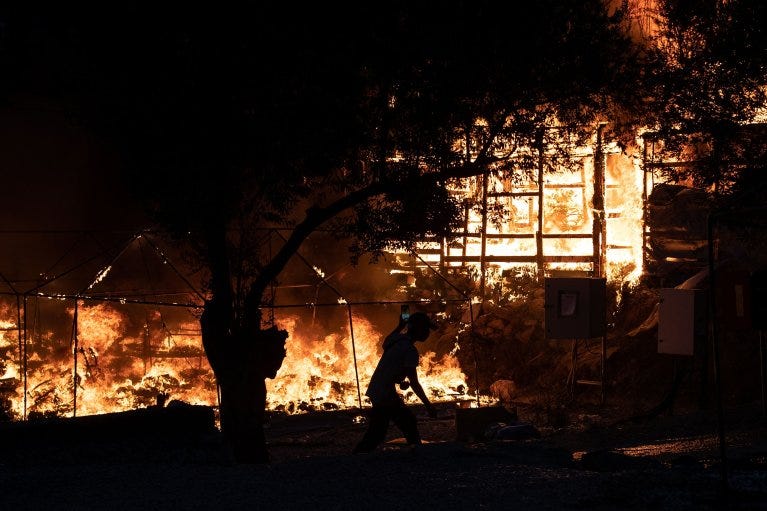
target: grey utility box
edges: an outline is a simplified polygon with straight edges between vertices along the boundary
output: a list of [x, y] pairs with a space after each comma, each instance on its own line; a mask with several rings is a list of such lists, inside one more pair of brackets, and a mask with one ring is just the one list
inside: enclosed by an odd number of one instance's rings
[[660, 290], [660, 294], [658, 334], [658, 353], [662, 354], [694, 356], [696, 341], [705, 337], [706, 329], [706, 309], [707, 305], [705, 293], [701, 290], [666, 288]]
[[545, 334], [547, 339], [584, 339], [604, 336], [606, 329], [606, 279], [602, 278], [578, 277], [545, 278]]

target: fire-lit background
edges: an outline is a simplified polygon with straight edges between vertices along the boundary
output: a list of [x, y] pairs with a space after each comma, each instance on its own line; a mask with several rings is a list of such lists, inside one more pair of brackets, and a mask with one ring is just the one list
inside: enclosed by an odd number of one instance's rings
[[[640, 159], [642, 140], [637, 142], [635, 154], [622, 152], [598, 139], [597, 130], [589, 145], [571, 148], [569, 159], [556, 172], [532, 170], [513, 181], [487, 176], [464, 180], [452, 190], [464, 202], [464, 227], [451, 238], [422, 244], [420, 254], [391, 253], [384, 263], [354, 267], [341, 257], [321, 255], [322, 242], [308, 245], [276, 288], [274, 308], [266, 311], [271, 321], [290, 332], [286, 359], [276, 379], [268, 381], [268, 408], [292, 413], [353, 407], [366, 403], [364, 391], [380, 354], [382, 339], [395, 325], [400, 303], [414, 302], [413, 306], [443, 317], [447, 309], [465, 309], [460, 319], [467, 329], [471, 320], [466, 302], [480, 296], [499, 301], [515, 299], [505, 284], [522, 273], [590, 275], [601, 265], [609, 279], [633, 280], [641, 273], [645, 249], [643, 197], [655, 179]], [[193, 404], [217, 405], [216, 383], [202, 349], [199, 320], [203, 300], [196, 274], [181, 264], [182, 257], [169, 253], [160, 238], [150, 233], [129, 237], [108, 250], [78, 232], [54, 241], [43, 232], [6, 233], [18, 243], [47, 245], [48, 258], [35, 283], [6, 281], [1, 312], [0, 390], [12, 417], [80, 415], [124, 410], [177, 400]], [[471, 368], [461, 368], [455, 353], [462, 347], [456, 342], [422, 350], [421, 380], [434, 401], [472, 399]], [[448, 282], [458, 275], [471, 275], [479, 286], [461, 291], [460, 284], [441, 293], [419, 288], [423, 272], [438, 274]], [[603, 194], [604, 212], [595, 223], [594, 194]], [[315, 258], [334, 267], [322, 268], [313, 264]]]
[[[271, 305], [263, 310], [269, 321], [289, 331], [287, 357], [276, 378], [268, 381], [268, 408], [290, 413], [365, 406], [364, 390], [380, 354], [382, 339], [395, 326], [400, 304], [407, 303], [451, 324], [451, 330], [440, 329], [422, 349], [421, 378], [434, 401], [480, 399], [470, 348], [460, 343], [460, 332], [473, 326], [473, 302], [504, 303], [528, 297], [515, 295], [517, 281], [560, 275], [601, 276], [625, 286], [661, 266], [686, 265], [695, 270], [705, 265], [700, 220], [705, 216], [696, 199], [707, 192], [685, 188], [691, 184], [675, 174], [672, 187], [670, 169], [694, 169], [696, 164], [663, 154], [663, 140], [639, 129], [633, 141], [606, 139], [603, 130], [609, 122], [578, 128], [591, 135], [573, 142], [554, 118], [543, 121], [538, 144], [498, 144], [496, 157], [515, 172], [489, 166], [482, 175], [452, 182], [451, 192], [463, 206], [462, 226], [448, 236], [420, 244], [417, 255], [393, 252], [374, 265], [349, 266], [347, 250], [317, 233], [305, 243], [275, 286]], [[134, 226], [147, 224], [113, 180], [119, 159], [108, 146], [96, 144], [90, 134], [44, 94], [15, 97], [0, 117], [0, 161], [17, 193], [2, 197], [5, 211], [0, 238], [7, 256], [0, 273], [0, 411], [12, 418], [85, 415], [145, 407], [175, 400], [195, 404], [217, 405], [216, 384], [202, 348], [199, 322], [205, 276], [158, 232], [132, 233]], [[623, 28], [634, 38], [652, 44], [657, 28], [653, 1], [607, 2], [627, 9]], [[673, 208], [695, 213], [697, 224], [677, 228], [673, 221], [685, 217]], [[457, 140], [454, 151], [475, 158], [475, 147]], [[488, 121], [474, 118], [466, 132], [482, 134]], [[685, 192], [683, 207], [672, 204], [677, 191]]]

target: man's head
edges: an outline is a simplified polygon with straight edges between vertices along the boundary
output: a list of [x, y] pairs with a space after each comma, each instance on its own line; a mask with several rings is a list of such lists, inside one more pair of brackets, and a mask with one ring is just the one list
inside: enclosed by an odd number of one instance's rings
[[430, 330], [435, 330], [437, 327], [431, 320], [428, 315], [422, 312], [418, 312], [411, 314], [408, 320], [408, 333], [414, 341], [425, 341], [428, 337], [430, 333]]

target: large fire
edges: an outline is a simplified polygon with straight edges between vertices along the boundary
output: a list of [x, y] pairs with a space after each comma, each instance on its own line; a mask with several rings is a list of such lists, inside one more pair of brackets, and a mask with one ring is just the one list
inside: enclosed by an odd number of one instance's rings
[[[434, 266], [472, 268], [491, 285], [501, 285], [504, 272], [517, 272], [524, 268], [542, 275], [557, 271], [587, 272], [592, 275], [633, 282], [641, 275], [644, 249], [643, 197], [646, 193], [640, 140], [629, 153], [610, 143], [600, 143], [600, 154], [595, 150], [596, 140], [592, 146], [573, 148], [570, 164], [555, 166], [554, 172], [519, 172], [514, 179], [500, 178], [493, 174], [463, 180], [453, 190], [466, 204], [464, 227], [461, 231], [452, 233], [453, 241], [424, 243], [421, 247], [421, 257]], [[598, 190], [601, 197], [594, 197]]]
[[[91, 415], [151, 406], [177, 400], [191, 404], [218, 405], [215, 379], [203, 353], [198, 321], [190, 311], [186, 320], [172, 322], [159, 310], [143, 310], [139, 321], [119, 304], [79, 302], [76, 308], [62, 303], [72, 328], [68, 331], [41, 330], [22, 332], [19, 327], [16, 306], [4, 305], [0, 311], [0, 386], [0, 396], [14, 417]], [[379, 356], [383, 338], [364, 317], [354, 316], [352, 326], [332, 334], [301, 331], [299, 316], [277, 317], [277, 325], [288, 330], [287, 356], [276, 378], [268, 381], [268, 408], [293, 413], [304, 411], [349, 408], [367, 404], [364, 392]], [[437, 359], [434, 353], [423, 353], [420, 371], [424, 387], [434, 400], [452, 399], [467, 388], [466, 379], [452, 354]], [[351, 332], [354, 328], [354, 348]]]
[[[353, 318], [354, 340], [353, 347], [351, 327], [347, 327], [344, 332], [327, 335], [320, 333], [311, 338], [304, 337], [301, 342], [289, 342], [287, 349], [288, 355], [277, 377], [267, 384], [271, 407], [291, 411], [297, 406], [304, 409], [312, 406], [327, 409], [358, 406], [360, 401], [367, 402], [364, 393], [380, 355], [383, 338], [365, 318], [356, 316]], [[438, 359], [433, 352], [422, 353], [418, 377], [432, 400], [447, 400], [463, 394], [467, 386], [467, 380], [456, 359], [451, 353]], [[297, 317], [289, 317], [280, 323], [290, 331], [296, 332]], [[415, 396], [410, 392], [405, 395], [406, 400], [416, 401]], [[357, 372], [359, 376], [359, 394], [357, 384]], [[356, 357], [356, 374], [354, 362]]]
[[[216, 382], [202, 350], [198, 319], [191, 310], [109, 302], [59, 300], [31, 297], [25, 305], [6, 303], [0, 309], [0, 408], [15, 417], [87, 415], [150, 406], [176, 400], [192, 404], [218, 405]], [[557, 270], [598, 271], [609, 279], [631, 281], [641, 273], [644, 237], [643, 198], [647, 187], [638, 148], [632, 156], [605, 142], [597, 153], [594, 145], [573, 150], [574, 163], [552, 172], [529, 173], [511, 180], [490, 175], [466, 180], [453, 191], [467, 198], [465, 226], [449, 243], [435, 243], [421, 254], [424, 260], [444, 268], [474, 269], [489, 286], [503, 287], [503, 279], [523, 266], [545, 275]], [[357, 312], [333, 328], [313, 326], [298, 315], [280, 314], [275, 323], [288, 331], [287, 357], [276, 378], [268, 381], [268, 408], [292, 413], [354, 407], [367, 404], [364, 393], [379, 356], [384, 335], [363, 315]], [[467, 379], [452, 353], [438, 359], [433, 353], [422, 353], [419, 375], [432, 400], [454, 400], [468, 390]], [[341, 310], [354, 304], [338, 303]], [[593, 206], [601, 201], [602, 210]], [[411, 392], [406, 398], [416, 401]]]

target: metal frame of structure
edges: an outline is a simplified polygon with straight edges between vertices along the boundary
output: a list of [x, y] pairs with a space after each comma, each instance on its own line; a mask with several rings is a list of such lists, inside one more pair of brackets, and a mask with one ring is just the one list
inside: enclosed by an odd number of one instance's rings
[[[445, 273], [450, 263], [460, 263], [461, 267], [468, 263], [479, 263], [480, 280], [479, 291], [481, 297], [485, 297], [486, 273], [489, 263], [532, 263], [536, 264], [539, 280], [545, 276], [548, 265], [552, 263], [591, 263], [591, 277], [605, 277], [606, 256], [608, 248], [626, 248], [609, 246], [607, 242], [607, 217], [605, 207], [606, 181], [605, 177], [606, 161], [603, 134], [606, 123], [600, 123], [596, 129], [596, 140], [593, 151], [594, 169], [592, 208], [593, 215], [591, 233], [544, 233], [544, 189], [581, 188], [584, 192], [589, 185], [583, 175], [580, 183], [572, 184], [544, 183], [545, 151], [544, 139], [540, 135], [534, 148], [537, 158], [536, 190], [488, 192], [489, 173], [482, 174], [481, 221], [482, 227], [478, 233], [470, 233], [468, 228], [469, 218], [469, 206], [465, 206], [463, 231], [451, 233], [453, 238], [462, 239], [462, 254], [458, 256], [449, 255], [445, 238], [440, 239], [440, 248], [419, 250], [420, 255], [438, 255], [440, 273]], [[535, 197], [538, 202], [537, 215], [535, 219], [536, 232], [528, 233], [487, 234], [488, 214], [488, 199], [498, 197]], [[589, 341], [582, 339], [573, 339], [572, 360], [572, 389], [578, 384], [599, 387], [603, 404], [606, 396], [606, 332], [600, 339], [600, 380], [585, 380], [576, 378], [575, 373], [578, 362], [578, 341]], [[487, 250], [488, 239], [535, 239], [536, 253], [532, 255], [488, 255]], [[544, 254], [544, 239], [592, 239], [592, 254], [586, 255]], [[466, 255], [467, 239], [479, 236], [481, 245], [480, 255]]]
[[[78, 344], [78, 308], [80, 302], [106, 302], [192, 309], [202, 309], [205, 298], [183, 275], [155, 243], [148, 243], [157, 254], [185, 283], [189, 288], [190, 293], [199, 298], [200, 303], [190, 302], [184, 303], [130, 298], [123, 296], [98, 296], [86, 293], [91, 286], [72, 293], [53, 293], [42, 290], [45, 286], [70, 272], [74, 268], [61, 272], [58, 277], [52, 278], [27, 290], [20, 290], [1, 273], [0, 278], [11, 292], [0, 291], [0, 296], [12, 296], [16, 298], [17, 311], [16, 326], [5, 330], [18, 332], [18, 365], [22, 380], [23, 394], [23, 419], [27, 420], [28, 404], [28, 355], [29, 334], [27, 329], [28, 303], [30, 298], [43, 298], [70, 301], [74, 303], [74, 312], [72, 332], [72, 381], [73, 417], [77, 416]], [[376, 301], [353, 302], [346, 299], [345, 295], [329, 283], [311, 262], [298, 252], [297, 256], [320, 280], [322, 285], [326, 286], [338, 296], [339, 301], [328, 303], [304, 303], [263, 305], [261, 309], [268, 309], [273, 316], [274, 309], [293, 308], [342, 307], [347, 308], [359, 407], [363, 408], [357, 367], [356, 348], [354, 333], [353, 307], [367, 305], [391, 305], [412, 304], [425, 305], [432, 302], [424, 302], [420, 300]], [[471, 312], [472, 308], [471, 299], [436, 269], [430, 266], [431, 270], [455, 289], [462, 297], [455, 299], [441, 299], [436, 303], [467, 303]], [[114, 264], [127, 247], [142, 236], [146, 239], [145, 232], [134, 235], [117, 255], [110, 262], [107, 266]], [[269, 243], [273, 234], [285, 239], [278, 229], [268, 229]], [[104, 274], [105, 266], [93, 277], [92, 282], [96, 281]], [[471, 328], [473, 328], [474, 319], [472, 311], [471, 316]], [[477, 391], [477, 402], [479, 406], [479, 392]], [[196, 354], [193, 358], [199, 358]]]
[[[547, 265], [554, 263], [587, 263], [592, 265], [591, 275], [595, 277], [604, 276], [606, 252], [610, 247], [606, 244], [605, 183], [605, 157], [603, 134], [605, 124], [600, 124], [596, 130], [596, 141], [593, 152], [594, 162], [593, 203], [593, 219], [591, 233], [544, 233], [543, 190], [556, 189], [579, 188], [585, 191], [589, 185], [584, 178], [580, 183], [570, 184], [544, 183], [545, 146], [541, 136], [534, 149], [537, 159], [536, 189], [521, 191], [492, 192], [488, 190], [489, 176], [487, 172], [482, 175], [481, 220], [482, 227], [478, 233], [468, 232], [469, 206], [465, 208], [463, 229], [458, 232], [452, 232], [450, 237], [463, 240], [461, 255], [450, 255], [444, 238], [434, 241], [440, 243], [440, 249], [419, 249], [418, 254], [439, 256], [438, 266], [443, 273], [453, 262], [464, 266], [468, 263], [479, 263], [480, 279], [480, 294], [484, 296], [485, 284], [485, 276], [488, 265], [495, 263], [535, 263], [541, 278], [547, 270]], [[521, 197], [535, 197], [538, 202], [537, 214], [535, 220], [535, 231], [528, 233], [486, 233], [489, 213], [488, 199], [500, 197], [516, 198]], [[593, 247], [592, 255], [545, 254], [543, 244], [545, 239], [591, 239]], [[536, 253], [531, 255], [489, 255], [487, 249], [488, 241], [504, 239], [535, 239]], [[469, 238], [480, 238], [481, 250], [480, 255], [467, 255], [466, 246]]]

